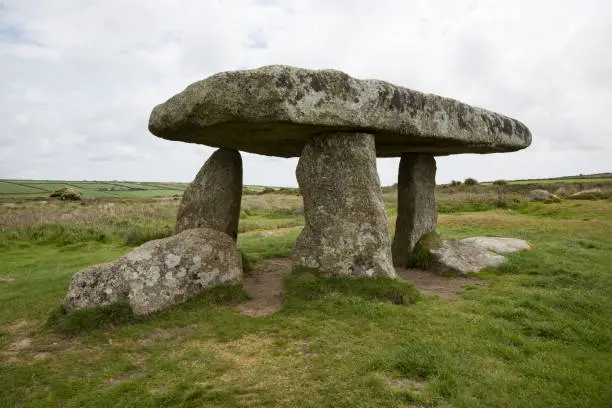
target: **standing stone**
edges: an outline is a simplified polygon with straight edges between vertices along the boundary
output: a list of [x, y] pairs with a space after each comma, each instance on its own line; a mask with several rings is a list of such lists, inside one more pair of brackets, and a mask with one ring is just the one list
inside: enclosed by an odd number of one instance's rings
[[436, 167], [435, 158], [430, 154], [406, 153], [401, 156], [399, 168], [398, 185], [398, 211], [395, 234], [392, 249], [394, 265], [403, 267], [407, 264], [409, 255], [421, 237], [427, 233], [435, 231], [437, 220], [437, 212], [435, 198], [435, 181]]
[[312, 270], [320, 274], [361, 277], [396, 277], [391, 260], [390, 241], [388, 222], [376, 167], [376, 155], [374, 135], [362, 133], [331, 133], [312, 137], [304, 147], [296, 171], [297, 180], [304, 199], [305, 226], [295, 243], [293, 255], [294, 268]]
[[237, 238], [242, 190], [242, 161], [239, 151], [220, 148], [214, 152], [200, 170], [192, 183], [186, 188], [179, 209], [175, 229], [175, 233], [194, 228], [208, 228], [228, 234], [235, 242]]

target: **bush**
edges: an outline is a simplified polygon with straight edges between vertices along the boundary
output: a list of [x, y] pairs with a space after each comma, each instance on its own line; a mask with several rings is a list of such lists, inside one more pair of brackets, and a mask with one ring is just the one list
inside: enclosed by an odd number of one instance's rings
[[500, 180], [493, 181], [493, 185], [497, 186], [498, 192], [498, 202], [502, 203], [506, 201], [506, 193], [508, 182], [505, 180]]
[[70, 187], [64, 187], [57, 189], [50, 194], [50, 198], [58, 198], [61, 200], [72, 200], [77, 201], [82, 200], [82, 194], [78, 189]]
[[462, 185], [462, 182], [457, 180], [452, 180], [450, 184], [452, 186], [458, 186]]
[[264, 194], [274, 193], [277, 191], [274, 189], [269, 187], [265, 187], [259, 194], [263, 195]]
[[468, 186], [478, 185], [478, 181], [476, 179], [472, 178], [467, 178], [464, 180], [464, 184]]

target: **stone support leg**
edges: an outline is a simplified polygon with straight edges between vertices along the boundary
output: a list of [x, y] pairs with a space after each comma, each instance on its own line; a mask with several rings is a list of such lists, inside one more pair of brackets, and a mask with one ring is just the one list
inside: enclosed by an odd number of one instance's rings
[[227, 233], [235, 242], [237, 238], [242, 192], [242, 161], [239, 151], [221, 148], [214, 152], [199, 171], [194, 180], [185, 190], [178, 212], [175, 228], [175, 233], [194, 228], [208, 228]]
[[372, 134], [344, 133], [332, 133], [315, 136], [304, 147], [296, 171], [297, 180], [304, 200], [305, 226], [295, 243], [293, 257], [294, 269], [314, 270], [319, 274], [361, 277], [396, 277], [395, 271], [392, 265], [388, 222], [376, 167], [375, 139]]
[[398, 211], [395, 234], [392, 247], [393, 259], [393, 265], [405, 267], [410, 254], [419, 240], [424, 234], [435, 231], [437, 220], [437, 212], [435, 200], [435, 182], [436, 166], [435, 159], [432, 154], [406, 153], [401, 156], [399, 168], [398, 185]]

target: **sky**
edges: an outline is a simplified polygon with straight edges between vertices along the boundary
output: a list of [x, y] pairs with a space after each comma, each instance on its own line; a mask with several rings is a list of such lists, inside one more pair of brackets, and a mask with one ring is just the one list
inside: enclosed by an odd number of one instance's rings
[[[162, 140], [147, 132], [150, 110], [188, 85], [218, 72], [281, 64], [316, 69], [339, 69], [354, 77], [379, 79], [420, 91], [442, 95], [517, 118], [529, 127], [534, 137], [531, 146], [519, 152], [482, 155], [457, 155], [437, 158], [437, 183], [471, 177], [481, 180], [538, 178], [612, 171], [612, 0], [603, 0], [215, 0], [0, 0], [0, 178], [82, 180], [191, 181], [214, 149], [205, 146]], [[296, 187], [295, 170], [298, 158], [286, 159], [243, 153], [244, 184]], [[379, 159], [377, 164], [382, 186], [397, 182], [398, 159]]]

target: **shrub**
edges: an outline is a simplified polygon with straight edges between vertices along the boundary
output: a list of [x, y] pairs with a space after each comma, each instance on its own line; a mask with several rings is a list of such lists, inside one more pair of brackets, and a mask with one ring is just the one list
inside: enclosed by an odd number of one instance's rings
[[459, 186], [463, 183], [460, 181], [456, 180], [452, 180], [450, 184], [452, 186]]
[[467, 178], [464, 180], [464, 184], [468, 186], [478, 185], [478, 181], [476, 179], [472, 178]]
[[505, 180], [500, 179], [493, 182], [493, 186], [494, 185], [498, 187], [498, 202], [505, 202], [506, 200], [506, 187], [509, 183]]
[[70, 187], [63, 187], [53, 191], [50, 195], [51, 198], [58, 198], [61, 200], [76, 200], [74, 201], [82, 200], [82, 194], [78, 189]]
[[274, 189], [269, 187], [265, 187], [259, 194], [263, 195], [264, 194], [274, 193], [277, 191]]

